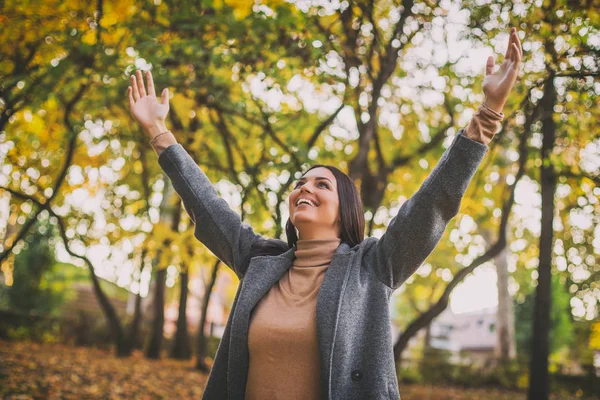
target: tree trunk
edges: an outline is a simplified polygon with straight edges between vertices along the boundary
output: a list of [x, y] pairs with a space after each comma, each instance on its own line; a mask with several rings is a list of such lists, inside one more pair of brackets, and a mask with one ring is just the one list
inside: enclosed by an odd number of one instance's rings
[[131, 350], [138, 348], [140, 329], [142, 319], [141, 304], [142, 298], [140, 292], [137, 293], [135, 301], [134, 315], [133, 319], [131, 323], [129, 337], [129, 345], [131, 348]]
[[514, 323], [514, 312], [512, 300], [508, 288], [508, 280], [509, 276], [508, 267], [508, 248], [504, 248], [499, 255], [495, 258], [495, 262], [497, 274], [498, 304], [496, 315], [496, 323], [497, 341], [495, 351], [497, 357], [502, 360], [511, 360], [515, 358], [516, 354], [516, 349]]
[[190, 343], [187, 326], [187, 316], [186, 314], [187, 306], [188, 288], [189, 276], [187, 272], [182, 272], [180, 275], [180, 295], [178, 319], [177, 324], [177, 328], [172, 349], [171, 350], [171, 357], [177, 359], [190, 359], [191, 357]]
[[[154, 266], [157, 268], [156, 277], [155, 295], [153, 302], [153, 319], [148, 347], [146, 353], [146, 358], [159, 359], [162, 346], [164, 326], [165, 281], [167, 272], [165, 266], [158, 265], [162, 249], [159, 249], [155, 258]], [[165, 184], [163, 192], [163, 196], [160, 207], [160, 223], [169, 224], [173, 230], [177, 231], [179, 223], [181, 211], [181, 203], [169, 179], [165, 174], [164, 179]], [[170, 244], [164, 243], [164, 247]]]
[[429, 349], [432, 347], [431, 344], [431, 329], [433, 320], [427, 326], [425, 329], [424, 343], [424, 347], [425, 349]]
[[[505, 247], [494, 259], [497, 275], [497, 282], [498, 304], [496, 315], [496, 338], [495, 355], [500, 362], [514, 359], [516, 356], [516, 344], [514, 324], [514, 309], [511, 297], [508, 288], [508, 280], [509, 276], [508, 265], [508, 259], [509, 249]], [[492, 232], [487, 230], [482, 230], [481, 233], [488, 244], [492, 242]], [[506, 239], [507, 230], [504, 234], [504, 239]], [[499, 183], [505, 183], [504, 179]]]
[[156, 272], [155, 293], [153, 301], [153, 320], [151, 329], [150, 340], [146, 352], [146, 357], [152, 359], [159, 359], [162, 345], [164, 325], [164, 304], [165, 280], [167, 271], [165, 268], [161, 268]]
[[543, 97], [540, 101], [542, 106], [542, 131], [543, 135], [541, 153], [542, 162], [540, 174], [542, 207], [540, 243], [539, 248], [538, 284], [536, 288], [532, 343], [532, 357], [530, 361], [530, 374], [528, 400], [547, 400], [549, 396], [549, 376], [548, 365], [551, 295], [551, 268], [553, 240], [554, 195], [557, 181], [555, 173], [550, 157], [555, 142], [556, 128], [553, 118], [553, 109], [556, 103], [556, 91], [554, 85], [554, 71], [550, 71], [549, 77], [545, 85]]
[[217, 259], [214, 265], [208, 285], [206, 287], [202, 304], [200, 321], [198, 326], [197, 347], [196, 352], [197, 358], [196, 365], [196, 369], [207, 373], [210, 369], [206, 363], [207, 344], [204, 332], [206, 321], [207, 311], [211, 294], [216, 281], [217, 274], [219, 265], [221, 261]]
[[90, 261], [86, 257], [85, 261], [89, 269], [95, 296], [107, 320], [111, 334], [116, 346], [116, 353], [117, 357], [126, 357], [131, 354], [125, 334], [124, 334], [120, 319], [110, 301], [101, 288], [99, 279], [95, 273], [94, 268]]
[[[138, 348], [139, 335], [142, 318], [141, 302], [142, 302], [141, 292], [141, 288], [139, 288], [135, 300], [134, 313], [129, 330], [128, 345], [130, 349], [130, 353], [133, 349]], [[144, 262], [146, 255], [146, 250], [144, 249], [141, 254], [140, 271], [140, 277], [138, 280], [138, 288], [141, 281], [141, 274], [144, 268]]]

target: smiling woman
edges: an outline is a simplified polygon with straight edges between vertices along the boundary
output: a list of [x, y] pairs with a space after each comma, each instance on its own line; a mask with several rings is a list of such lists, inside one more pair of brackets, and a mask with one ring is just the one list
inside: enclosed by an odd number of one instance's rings
[[163, 123], [169, 110], [168, 93], [164, 91], [160, 103], [156, 97], [151, 73], [147, 72], [148, 90], [139, 71], [131, 77], [132, 86], [128, 91], [132, 114], [143, 127], [159, 157], [159, 164], [172, 182], [195, 226], [193, 235], [236, 273], [241, 282], [202, 398], [247, 400], [258, 399], [400, 399], [392, 342], [389, 309], [390, 296], [415, 272], [437, 245], [449, 222], [457, 213], [463, 196], [483, 158], [503, 116], [501, 110], [515, 79], [521, 57], [520, 42], [513, 28], [506, 57], [498, 72], [493, 73], [494, 59], [488, 59], [484, 84], [486, 99], [466, 128], [461, 129], [421, 187], [400, 209], [380, 238], [364, 238], [365, 220], [359, 192], [352, 180], [336, 167], [318, 164], [305, 171], [288, 197], [289, 217], [286, 226], [287, 243], [277, 239], [267, 239], [255, 233], [219, 196], [207, 177]]
[[[292, 247], [297, 239], [306, 240], [321, 238], [325, 239], [342, 237], [343, 240], [352, 245], [360, 243], [364, 236], [364, 213], [357, 188], [348, 176], [334, 167], [322, 165], [313, 165], [297, 182], [288, 199], [290, 219], [286, 228], [288, 234], [288, 244]], [[309, 205], [297, 204], [302, 199], [308, 200]], [[297, 228], [297, 238], [290, 231]], [[340, 198], [349, 200], [340, 205]]]

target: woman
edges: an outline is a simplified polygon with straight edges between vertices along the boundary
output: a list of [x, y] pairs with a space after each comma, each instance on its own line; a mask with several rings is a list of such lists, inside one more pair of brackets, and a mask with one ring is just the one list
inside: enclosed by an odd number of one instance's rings
[[151, 72], [146, 73], [147, 91], [140, 71], [132, 75], [128, 95], [132, 114], [147, 134], [158, 156], [159, 164], [171, 180], [195, 226], [195, 236], [238, 275], [240, 283], [203, 397], [207, 399], [400, 399], [394, 361], [389, 311], [389, 297], [423, 262], [439, 241], [449, 221], [458, 211], [462, 197], [485, 154], [503, 116], [502, 109], [518, 74], [522, 51], [516, 30], [512, 28], [505, 60], [495, 74], [493, 57], [488, 57], [483, 87], [486, 98], [467, 127], [461, 129], [421, 187], [400, 209], [380, 239], [371, 237], [364, 239], [364, 216], [358, 192], [351, 179], [335, 167], [315, 164], [296, 184], [288, 199], [290, 217], [286, 225], [287, 243], [258, 235], [221, 199], [206, 176], [166, 128], [165, 121], [169, 108], [167, 89], [163, 90], [160, 103], [156, 97]]

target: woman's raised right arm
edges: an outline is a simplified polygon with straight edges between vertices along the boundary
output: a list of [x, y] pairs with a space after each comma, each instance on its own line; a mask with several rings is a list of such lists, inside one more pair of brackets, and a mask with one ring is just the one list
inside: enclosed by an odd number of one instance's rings
[[183, 201], [184, 207], [195, 225], [194, 236], [199, 240], [221, 260], [233, 270], [240, 279], [244, 276], [248, 265], [241, 265], [249, 253], [254, 242], [266, 240], [261, 236], [255, 233], [249, 225], [242, 222], [240, 218], [218, 194], [209, 179], [181, 145], [177, 143], [172, 133], [166, 129], [165, 119], [169, 110], [167, 89], [163, 90], [160, 103], [156, 97], [152, 77], [149, 70], [146, 74], [148, 85], [148, 92], [145, 90], [141, 72], [137, 71], [131, 78], [132, 85], [128, 89], [131, 113], [140, 124], [158, 155], [159, 164], [171, 181], [175, 190]]

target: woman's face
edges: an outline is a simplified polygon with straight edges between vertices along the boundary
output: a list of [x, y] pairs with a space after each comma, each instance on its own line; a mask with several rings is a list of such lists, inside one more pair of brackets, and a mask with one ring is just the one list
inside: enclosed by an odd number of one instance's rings
[[[289, 196], [289, 214], [292, 222], [299, 232], [299, 239], [315, 239], [336, 238], [340, 235], [339, 210], [339, 200], [337, 188], [337, 182], [334, 175], [328, 168], [318, 167], [309, 171], [295, 183], [294, 189]], [[300, 199], [307, 199], [311, 201], [312, 205], [304, 203], [297, 204]]]

